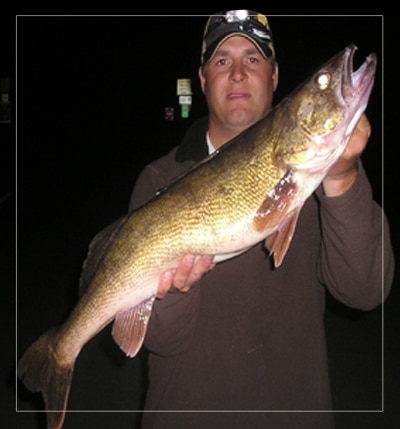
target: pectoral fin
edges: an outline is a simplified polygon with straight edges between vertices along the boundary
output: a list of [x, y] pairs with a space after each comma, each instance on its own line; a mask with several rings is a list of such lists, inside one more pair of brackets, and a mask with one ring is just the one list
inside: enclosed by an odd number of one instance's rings
[[289, 213], [285, 218], [282, 223], [273, 234], [272, 234], [265, 240], [266, 246], [269, 250], [271, 255], [273, 253], [275, 267], [279, 267], [281, 264], [289, 248], [292, 239], [294, 234], [301, 207], [300, 207]]
[[289, 169], [286, 174], [282, 178], [271, 194], [267, 196], [259, 208], [253, 220], [253, 228], [257, 231], [261, 233], [277, 225], [286, 215], [297, 190], [297, 184], [292, 181], [292, 173]]
[[265, 199], [259, 208], [253, 220], [253, 228], [260, 233], [268, 233], [268, 229], [274, 231], [265, 239], [266, 246], [274, 257], [274, 264], [276, 267], [280, 266], [286, 254], [293, 236], [301, 207], [289, 212], [293, 200], [298, 190], [297, 185], [293, 179], [293, 171], [288, 169], [285, 174], [269, 195]]
[[137, 354], [143, 343], [147, 328], [148, 321], [150, 316], [155, 296], [154, 294], [153, 296], [134, 307], [124, 312], [118, 313], [115, 318], [112, 331], [112, 335], [115, 341], [126, 354], [128, 357], [133, 357]]
[[253, 220], [253, 228], [257, 231], [261, 233], [266, 230], [275, 226], [286, 216], [293, 198], [297, 190], [297, 184], [292, 182], [292, 173], [289, 169], [277, 185], [271, 194], [267, 196], [259, 208]]

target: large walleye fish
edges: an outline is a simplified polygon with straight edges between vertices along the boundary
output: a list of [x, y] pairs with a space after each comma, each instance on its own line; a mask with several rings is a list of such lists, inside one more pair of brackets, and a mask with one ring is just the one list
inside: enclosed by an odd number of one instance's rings
[[42, 392], [48, 414], [48, 429], [59, 429], [63, 424], [75, 361], [83, 346], [110, 322], [114, 321], [112, 332], [114, 339], [127, 355], [133, 357], [142, 345], [161, 273], [176, 266], [184, 254], [215, 255], [215, 263], [237, 256], [264, 239], [277, 267], [282, 263], [295, 229], [297, 219], [304, 202], [319, 185], [331, 167], [343, 152], [350, 137], [367, 105], [373, 85], [377, 60], [375, 54], [370, 54], [358, 70], [353, 72], [353, 58], [356, 47], [351, 45], [331, 59], [273, 110], [271, 114], [229, 142], [220, 150], [166, 188], [147, 204], [121, 219], [115, 237], [100, 263], [89, 286], [64, 324], [44, 334], [28, 348], [19, 361], [18, 374], [29, 390]]

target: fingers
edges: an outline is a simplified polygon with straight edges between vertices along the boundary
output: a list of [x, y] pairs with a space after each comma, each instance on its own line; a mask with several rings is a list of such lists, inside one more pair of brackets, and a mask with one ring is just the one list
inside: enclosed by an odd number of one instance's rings
[[185, 282], [180, 285], [182, 285], [181, 289], [177, 284], [176, 276], [175, 274], [174, 284], [176, 288], [184, 292], [189, 290], [192, 285], [201, 279], [203, 275], [212, 269], [216, 265], [213, 262], [214, 257], [210, 255], [204, 255], [195, 259], [191, 270], [188, 274], [187, 278]]
[[205, 255], [196, 258], [194, 255], [185, 255], [180, 262], [177, 268], [173, 270], [169, 270], [163, 273], [160, 278], [157, 298], [161, 299], [166, 295], [169, 290], [173, 289], [178, 290], [181, 292], [187, 292], [191, 287], [195, 283], [206, 273], [212, 269], [215, 265], [213, 262], [214, 257], [210, 255]]
[[175, 274], [173, 278], [173, 284], [174, 288], [178, 290], [183, 292], [187, 291], [190, 287], [189, 280], [190, 282], [192, 270], [194, 266], [195, 260], [195, 255], [185, 255], [182, 259], [177, 268]]
[[167, 294], [171, 287], [174, 274], [175, 274], [174, 270], [170, 270], [163, 273], [160, 278], [159, 283], [157, 295], [157, 299], [161, 299]]
[[356, 128], [364, 137], [364, 138], [368, 139], [370, 137], [371, 133], [371, 126], [369, 121], [365, 113], [363, 113], [360, 119]]
[[351, 137], [344, 154], [346, 158], [351, 159], [358, 158], [366, 147], [368, 141], [371, 134], [371, 126], [369, 121], [365, 113], [363, 113]]
[[357, 162], [366, 146], [371, 133], [371, 126], [367, 116], [363, 113], [353, 133], [343, 154], [330, 169], [323, 182], [324, 193], [328, 196], [337, 196], [344, 193], [352, 186], [356, 179], [358, 172]]

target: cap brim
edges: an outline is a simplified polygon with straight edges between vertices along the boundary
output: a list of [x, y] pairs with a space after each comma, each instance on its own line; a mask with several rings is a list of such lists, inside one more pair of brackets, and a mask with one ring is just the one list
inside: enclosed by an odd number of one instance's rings
[[204, 53], [202, 57], [202, 62], [203, 64], [207, 62], [212, 59], [215, 55], [220, 46], [228, 39], [234, 36], [240, 36], [245, 38], [252, 42], [263, 56], [266, 60], [272, 56], [272, 52], [268, 46], [268, 49], [271, 53], [269, 56], [257, 41], [256, 39], [245, 33], [241, 32], [233, 32], [221, 37], [213, 42], [207, 49]]

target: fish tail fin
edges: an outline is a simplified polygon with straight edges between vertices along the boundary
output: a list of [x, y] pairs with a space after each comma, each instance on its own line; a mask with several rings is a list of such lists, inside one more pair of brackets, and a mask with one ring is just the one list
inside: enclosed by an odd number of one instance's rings
[[63, 425], [74, 365], [74, 363], [66, 365], [61, 365], [58, 361], [53, 351], [52, 342], [55, 332], [55, 328], [44, 334], [27, 349], [19, 361], [17, 371], [18, 376], [29, 390], [33, 392], [41, 392], [45, 402], [46, 411], [50, 411], [47, 415], [47, 425], [48, 429], [60, 429]]

